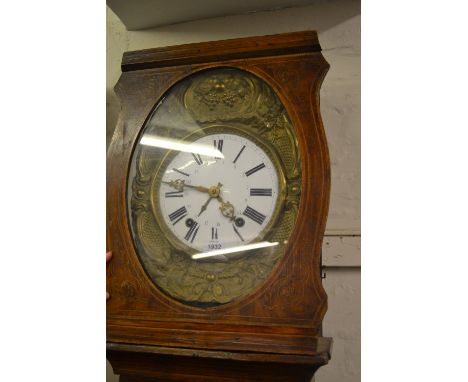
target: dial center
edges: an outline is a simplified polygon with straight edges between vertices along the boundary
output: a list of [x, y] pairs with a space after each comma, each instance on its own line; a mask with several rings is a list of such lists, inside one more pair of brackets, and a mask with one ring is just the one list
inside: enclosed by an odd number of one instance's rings
[[220, 184], [219, 182], [218, 185], [209, 187], [208, 193], [212, 198], [216, 198], [218, 197], [220, 193], [220, 189], [222, 186], [221, 182]]

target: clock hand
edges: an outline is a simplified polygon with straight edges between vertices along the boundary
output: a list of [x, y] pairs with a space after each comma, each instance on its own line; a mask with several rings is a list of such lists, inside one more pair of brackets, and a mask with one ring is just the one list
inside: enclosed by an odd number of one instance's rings
[[217, 186], [211, 186], [209, 189], [209, 198], [201, 208], [201, 209], [198, 215], [199, 216], [206, 210], [208, 205], [213, 198], [219, 197], [220, 189], [222, 186], [222, 185], [219, 181]]
[[197, 215], [198, 217], [206, 210], [208, 205], [213, 198], [210, 196], [203, 206], [202, 206], [200, 211], [198, 215]]
[[195, 186], [187, 184], [185, 184], [185, 180], [179, 179], [178, 179], [174, 181], [173, 180], [169, 181], [162, 181], [162, 183], [169, 185], [169, 186], [174, 188], [179, 191], [183, 190], [185, 186], [186, 187], [193, 188], [201, 192], [209, 193], [210, 189], [202, 186]]
[[201, 186], [194, 186], [186, 184], [185, 186], [191, 188], [193, 188], [201, 192], [209, 193], [209, 188]]
[[219, 194], [217, 198], [220, 203], [220, 204], [219, 208], [223, 216], [227, 217], [232, 221], [236, 219], [234, 206], [229, 201], [225, 202]]

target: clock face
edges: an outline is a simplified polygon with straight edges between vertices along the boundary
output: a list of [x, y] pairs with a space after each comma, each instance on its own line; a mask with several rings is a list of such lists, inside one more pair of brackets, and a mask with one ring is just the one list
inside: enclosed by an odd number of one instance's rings
[[210, 134], [193, 142], [188, 148], [193, 147], [191, 152], [177, 152], [168, 162], [162, 178], [159, 182], [159, 209], [165, 225], [175, 240], [199, 252], [222, 250], [245, 245], [262, 238], [262, 233], [273, 219], [281, 201], [279, 197], [279, 173], [268, 153], [249, 139], [236, 134]]
[[301, 185], [300, 157], [295, 132], [285, 108], [270, 86], [252, 74], [236, 69], [219, 68], [201, 72], [188, 77], [169, 89], [148, 118], [133, 152], [128, 173], [127, 192], [128, 216], [136, 252], [147, 273], [157, 288], [169, 297], [185, 304], [200, 308], [217, 306], [242, 298], [254, 291], [268, 279], [279, 259], [285, 255], [299, 210]]

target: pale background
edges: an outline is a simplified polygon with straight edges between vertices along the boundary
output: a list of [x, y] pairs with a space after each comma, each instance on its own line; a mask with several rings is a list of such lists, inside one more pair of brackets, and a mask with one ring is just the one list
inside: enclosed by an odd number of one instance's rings
[[[107, 104], [107, 145], [111, 139], [120, 107], [112, 89], [120, 75], [120, 61], [124, 51], [196, 42], [306, 30], [317, 30], [324, 55], [331, 67], [325, 78], [321, 92], [321, 110], [329, 146], [332, 168], [332, 185], [330, 209], [323, 249], [323, 263], [325, 267], [326, 277], [323, 282], [329, 297], [329, 308], [323, 323], [323, 334], [334, 338], [332, 357], [329, 365], [321, 368], [316, 374], [315, 382], [360, 382], [360, 136], [360, 3], [356, 1], [342, 1], [323, 1], [313, 5], [263, 12], [205, 19], [138, 31], [128, 31], [115, 14], [107, 7], [107, 73], [106, 82]], [[118, 381], [108, 363], [107, 382]]]

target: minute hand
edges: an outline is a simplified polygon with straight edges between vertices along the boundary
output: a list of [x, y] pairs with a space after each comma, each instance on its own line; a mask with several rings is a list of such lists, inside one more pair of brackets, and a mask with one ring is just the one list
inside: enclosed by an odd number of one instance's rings
[[193, 188], [201, 192], [209, 193], [209, 188], [201, 186], [195, 186], [187, 184], [185, 184], [186, 187]]
[[183, 190], [185, 186], [186, 187], [193, 188], [201, 192], [209, 193], [209, 189], [205, 187], [201, 186], [195, 186], [187, 184], [185, 184], [185, 180], [179, 179], [175, 180], [167, 181], [162, 181], [162, 183], [169, 185], [169, 186], [174, 188], [179, 191]]

